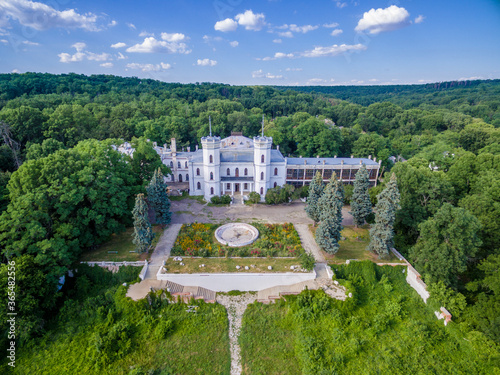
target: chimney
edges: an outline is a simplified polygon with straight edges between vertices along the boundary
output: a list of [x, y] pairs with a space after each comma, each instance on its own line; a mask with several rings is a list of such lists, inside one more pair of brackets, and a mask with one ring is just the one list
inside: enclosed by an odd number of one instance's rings
[[349, 156], [352, 158], [353, 158], [353, 155]]
[[167, 149], [167, 145], [166, 142], [163, 146], [165, 150]]
[[359, 162], [360, 166], [361, 165], [363, 164], [361, 159]]
[[176, 142], [175, 138], [171, 138], [171, 152], [174, 154], [176, 154]]
[[374, 155], [373, 161], [377, 162], [376, 161], [376, 157]]
[[321, 156], [317, 155], [317, 159], [318, 158]]
[[302, 155], [300, 155], [299, 158], [302, 158]]
[[369, 159], [371, 160], [371, 155], [369, 155], [368, 158]]
[[279, 147], [280, 147], [278, 144], [276, 149], [279, 151]]
[[381, 161], [383, 160], [379, 160], [378, 164], [379, 162], [379, 167], [381, 165]]
[[198, 145], [195, 146], [195, 151], [199, 150], [198, 149]]
[[187, 146], [187, 152], [190, 152], [190, 148], [191, 150], [190, 146]]
[[337, 155], [334, 155], [334, 158], [337, 158]]

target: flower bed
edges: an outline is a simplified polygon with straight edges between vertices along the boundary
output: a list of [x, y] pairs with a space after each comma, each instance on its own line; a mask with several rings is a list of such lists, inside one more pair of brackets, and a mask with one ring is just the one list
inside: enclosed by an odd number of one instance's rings
[[192, 224], [184, 224], [181, 229], [171, 251], [171, 255], [190, 256], [215, 257], [228, 257], [233, 256], [246, 257], [250, 257], [254, 256], [259, 257], [297, 257], [304, 253], [299, 236], [292, 223], [276, 224], [270, 224], [250, 223], [259, 230], [259, 238], [252, 244], [247, 246], [236, 248], [231, 247], [220, 244], [215, 238], [214, 233], [216, 229], [219, 225], [211, 224], [194, 223]]

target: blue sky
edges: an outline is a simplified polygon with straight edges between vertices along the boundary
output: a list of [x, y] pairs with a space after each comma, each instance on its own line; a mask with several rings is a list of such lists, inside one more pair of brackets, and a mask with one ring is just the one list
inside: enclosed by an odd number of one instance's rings
[[323, 1], [263, 0], [213, 0], [209, 1], [145, 0], [140, 1], [52, 0], [48, 1], [0, 0], [0, 72], [28, 72], [107, 74], [156, 79], [169, 82], [215, 82], [250, 85], [320, 85], [420, 83], [475, 78], [489, 79], [500, 78], [500, 1], [474, 1], [454, 0], [430, 1], [426, 0], [376, 1], [327, 0]]

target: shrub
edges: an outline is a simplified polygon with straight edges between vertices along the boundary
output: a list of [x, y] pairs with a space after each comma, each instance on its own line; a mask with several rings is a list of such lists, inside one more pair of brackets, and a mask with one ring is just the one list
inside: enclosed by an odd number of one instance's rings
[[261, 195], [259, 193], [255, 192], [250, 192], [248, 196], [248, 201], [253, 204], [259, 203], [261, 200]]
[[304, 253], [300, 256], [301, 266], [301, 267], [309, 271], [310, 271], [314, 268], [315, 262], [314, 256], [308, 253]]
[[166, 338], [173, 330], [174, 326], [172, 321], [170, 320], [161, 320], [157, 325], [154, 331], [154, 337], [158, 340], [162, 340]]
[[224, 196], [213, 196], [211, 199], [211, 203], [214, 204], [219, 204], [223, 205], [228, 204], [231, 202], [231, 196], [227, 195], [222, 195]]
[[266, 194], [265, 199], [266, 204], [272, 205], [284, 203], [288, 203], [293, 193], [294, 189], [293, 185], [286, 184], [282, 187], [278, 186], [274, 188], [268, 190]]
[[353, 185], [347, 184], [349, 185], [344, 185], [344, 202], [342, 202], [346, 205], [349, 205], [353, 195], [354, 187]]

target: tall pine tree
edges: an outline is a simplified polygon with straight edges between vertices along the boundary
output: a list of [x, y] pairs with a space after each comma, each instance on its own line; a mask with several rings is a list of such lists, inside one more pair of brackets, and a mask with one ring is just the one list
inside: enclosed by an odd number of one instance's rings
[[132, 212], [133, 213], [134, 225], [133, 243], [136, 245], [136, 248], [140, 253], [145, 252], [149, 249], [153, 240], [154, 236], [151, 225], [148, 219], [148, 208], [146, 202], [144, 198], [144, 194], [138, 194], [136, 197], [135, 206]]
[[147, 193], [148, 197], [148, 202], [155, 212], [156, 223], [164, 226], [170, 223], [171, 220], [170, 203], [167, 193], [167, 186], [164, 181], [164, 177], [159, 167], [155, 172], [150, 182], [146, 188]]
[[315, 226], [320, 221], [321, 211], [318, 203], [321, 196], [323, 192], [324, 186], [321, 174], [318, 170], [314, 178], [309, 186], [309, 193], [307, 201], [307, 204], [305, 209], [308, 216], [313, 220]]
[[375, 223], [370, 230], [370, 243], [367, 249], [376, 253], [381, 258], [388, 258], [390, 253], [390, 249], [393, 245], [393, 238], [394, 234], [393, 227], [396, 212], [400, 207], [399, 203], [400, 197], [395, 174], [393, 173], [385, 188], [377, 197], [378, 201], [376, 207]]
[[342, 211], [344, 195], [343, 188], [340, 181], [333, 175], [318, 202], [321, 212], [320, 219], [321, 221], [316, 231], [316, 241], [321, 248], [330, 254], [335, 254], [339, 248], [339, 241], [341, 237], [342, 225]]
[[354, 223], [356, 227], [364, 224], [366, 218], [372, 211], [370, 197], [368, 192], [369, 184], [369, 174], [364, 163], [361, 167], [356, 174], [353, 193], [351, 201], [351, 212], [350, 212], [353, 216]]

